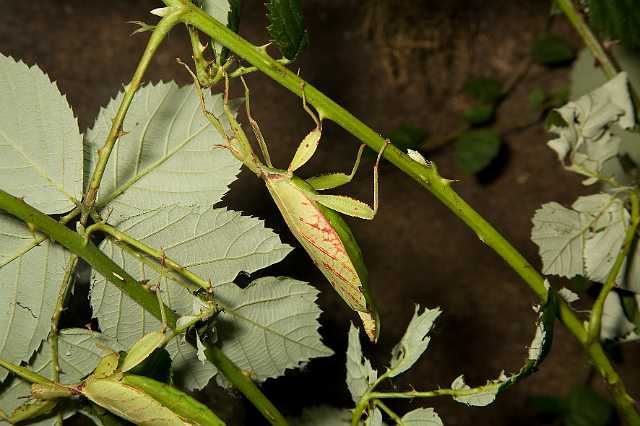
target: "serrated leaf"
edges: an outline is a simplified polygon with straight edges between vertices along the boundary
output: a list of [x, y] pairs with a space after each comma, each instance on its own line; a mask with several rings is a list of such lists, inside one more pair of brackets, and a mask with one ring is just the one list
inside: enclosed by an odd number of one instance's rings
[[305, 27], [301, 9], [300, 0], [267, 0], [266, 4], [269, 23], [267, 29], [273, 41], [280, 51], [287, 59], [294, 60], [309, 43], [309, 39], [307, 31]]
[[346, 382], [352, 397], [353, 401], [357, 404], [368, 388], [372, 384], [377, 380], [377, 371], [373, 369], [369, 360], [363, 356], [359, 335], [359, 329], [352, 324], [350, 324], [348, 340], [348, 346], [346, 354], [346, 371], [347, 369]]
[[443, 422], [433, 408], [419, 408], [406, 413], [401, 419], [404, 426], [442, 426]]
[[[232, 293], [237, 287], [231, 282], [240, 271], [253, 272], [279, 261], [291, 250], [289, 246], [282, 244], [276, 234], [264, 227], [262, 222], [225, 209], [215, 209], [200, 213], [184, 207], [173, 207], [140, 215], [120, 224], [119, 229], [151, 247], [164, 248], [166, 256], [205, 279], [210, 279], [216, 288], [216, 296], [222, 297], [224, 288], [229, 287]], [[159, 329], [160, 322], [131, 299], [112, 285], [108, 285], [102, 276], [94, 273], [92, 277], [91, 300], [94, 314], [98, 319], [103, 332], [118, 339], [124, 346], [129, 347], [143, 335]], [[167, 273], [161, 281], [160, 267], [144, 263], [107, 239], [100, 246], [103, 251], [138, 280], [148, 279], [152, 282], [160, 282], [162, 296], [166, 303], [180, 315], [192, 315], [194, 296], [179, 284], [183, 279]], [[176, 372], [184, 372], [186, 376], [176, 375], [176, 381], [188, 387], [203, 387], [215, 373], [215, 368], [209, 363], [203, 365], [197, 358], [196, 350], [189, 345], [174, 341], [167, 348], [173, 358], [173, 367]]]
[[568, 63], [575, 59], [576, 53], [574, 48], [564, 39], [556, 35], [550, 34], [540, 34], [535, 40], [530, 52], [532, 59], [536, 62], [543, 65], [559, 65]]
[[303, 409], [301, 417], [288, 420], [292, 426], [347, 426], [351, 425], [351, 411], [352, 410], [321, 405], [321, 406], [308, 407]]
[[79, 131], [77, 121], [65, 98], [42, 70], [36, 66], [30, 67], [9, 57], [0, 54], [0, 136], [0, 179], [4, 190], [15, 196], [24, 198], [27, 203], [47, 214], [58, 214], [67, 212], [75, 207], [74, 200], [79, 200], [82, 195], [82, 172], [83, 156], [82, 137]]
[[333, 351], [323, 344], [318, 331], [320, 310], [316, 303], [318, 290], [306, 283], [285, 277], [266, 277], [255, 280], [244, 289], [232, 285], [223, 287], [216, 295], [224, 307], [217, 325], [222, 350], [237, 366], [259, 382], [284, 374], [286, 369], [295, 368], [313, 358], [333, 355]]
[[[622, 247], [629, 221], [629, 215], [620, 199], [614, 198], [607, 194], [598, 194], [587, 197], [580, 197], [572, 207], [582, 214], [583, 222], [589, 225], [585, 236], [586, 240], [584, 251], [585, 265], [585, 276], [595, 282], [605, 282], [615, 262], [617, 256]], [[616, 277], [617, 283], [621, 279], [625, 268], [621, 268], [620, 276]]]
[[[99, 361], [107, 353], [105, 348], [120, 349], [116, 342], [107, 338], [99, 333], [84, 329], [65, 329], [60, 332], [59, 341], [59, 364], [62, 370], [60, 378], [62, 383], [68, 384], [78, 382], [85, 376], [91, 373]], [[22, 398], [31, 394], [31, 388], [30, 384], [18, 378], [14, 377], [7, 382], [0, 393], [0, 408], [8, 413], [12, 412], [15, 408], [27, 400]], [[45, 377], [52, 378], [50, 342], [45, 341], [37, 354], [30, 363], [29, 368]], [[56, 418], [49, 417], [29, 424], [40, 426], [56, 425]], [[72, 416], [73, 411], [64, 411], [64, 418]]]
[[490, 164], [493, 159], [498, 155], [501, 143], [499, 135], [493, 129], [470, 130], [462, 134], [455, 143], [455, 158], [458, 165], [468, 174], [474, 174], [479, 172]]
[[474, 78], [465, 83], [463, 89], [464, 93], [476, 100], [483, 103], [492, 104], [500, 99], [504, 94], [502, 84], [498, 81], [492, 78]]
[[[575, 99], [592, 91], [607, 81], [602, 69], [593, 58], [589, 50], [585, 48], [579, 55], [574, 64], [571, 74], [571, 98]], [[620, 139], [620, 145], [619, 152], [621, 163], [611, 161], [606, 163], [603, 168], [603, 174], [615, 176], [618, 181], [625, 184], [634, 180], [634, 176], [628, 176], [625, 170], [625, 163], [621, 161], [628, 157], [635, 165], [640, 164], [640, 133], [624, 130], [615, 124], [611, 130], [614, 135]], [[610, 52], [618, 64], [627, 72], [630, 83], [635, 87], [636, 91], [640, 90], [640, 56], [635, 52], [625, 49], [621, 46], [612, 46]]]
[[[200, 109], [199, 99], [192, 86], [179, 87], [173, 82], [146, 85], [137, 92], [124, 122], [123, 129], [127, 133], [120, 137], [110, 157], [98, 195], [97, 206], [105, 210], [113, 224], [136, 215], [170, 205], [197, 206], [204, 210], [219, 202], [239, 171], [240, 163], [225, 149], [215, 149], [214, 145], [223, 143], [222, 136], [210, 126]], [[97, 159], [97, 149], [101, 147], [110, 129], [113, 118], [123, 96], [122, 92], [101, 110], [94, 126], [87, 134], [86, 140], [89, 170], [93, 170]], [[227, 126], [227, 122], [223, 115], [221, 95], [205, 95], [207, 108]]]
[[[568, 209], [554, 202], [545, 204], [537, 211], [533, 218], [532, 241], [538, 245], [543, 264], [543, 273], [564, 276], [570, 278], [577, 275], [583, 275], [594, 281], [604, 282], [622, 245], [629, 217], [621, 200], [606, 194], [596, 194], [589, 196], [581, 197]], [[622, 277], [622, 272], [617, 281]]]
[[604, 36], [610, 39], [621, 41], [624, 45], [632, 49], [636, 49], [640, 48], [640, 35], [637, 30], [640, 25], [640, 12], [637, 2], [633, 0], [618, 0], [614, 2], [607, 0], [587, 0], [588, 7], [587, 8], [590, 24]]
[[557, 138], [548, 142], [548, 146], [552, 148], [557, 154], [559, 159], [567, 169], [580, 173], [588, 177], [583, 183], [588, 185], [597, 182], [602, 173], [605, 162], [615, 157], [620, 149], [620, 139], [611, 132], [610, 127], [615, 124], [625, 129], [633, 127], [635, 120], [634, 110], [629, 91], [626, 73], [623, 72], [599, 88], [583, 96], [575, 102], [570, 102], [561, 108], [555, 110], [562, 118], [566, 126], [551, 126], [550, 131], [557, 134]]
[[394, 377], [406, 371], [413, 366], [413, 365], [424, 352], [427, 349], [430, 339], [427, 335], [431, 329], [436, 319], [441, 313], [440, 308], [430, 309], [425, 309], [420, 315], [419, 311], [420, 307], [416, 304], [414, 314], [403, 336], [398, 344], [392, 349], [392, 356], [388, 373], [386, 374], [390, 377]]
[[[0, 357], [14, 363], [28, 360], [37, 349], [49, 333], [59, 285], [63, 280], [67, 258], [67, 253], [61, 246], [46, 240], [33, 248], [34, 234], [20, 221], [8, 215], [0, 214], [0, 307]], [[6, 370], [0, 368], [0, 383], [7, 375]], [[32, 248], [25, 253], [25, 247]], [[39, 232], [34, 237], [40, 237]]]
[[[488, 381], [481, 391], [468, 395], [453, 396], [454, 400], [469, 406], [486, 406], [490, 404], [494, 401], [502, 383], [506, 380], [506, 376], [504, 379], [500, 379], [493, 381]], [[451, 389], [458, 390], [467, 390], [472, 388], [466, 384], [464, 379], [464, 375], [460, 375], [451, 383]]]
[[558, 289], [558, 294], [563, 300], [569, 304], [570, 304], [580, 299], [579, 295], [571, 290], [565, 287], [562, 287], [559, 291]]

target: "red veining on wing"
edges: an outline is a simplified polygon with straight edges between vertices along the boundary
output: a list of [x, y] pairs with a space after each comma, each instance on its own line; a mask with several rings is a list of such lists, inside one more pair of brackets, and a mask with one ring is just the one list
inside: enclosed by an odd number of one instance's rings
[[[334, 248], [337, 254], [346, 254], [345, 248], [336, 231], [321, 213], [317, 209], [313, 215], [314, 221], [306, 221], [303, 217], [299, 217], [300, 222], [320, 232], [322, 240]], [[320, 251], [328, 255], [325, 249]], [[336, 259], [333, 255], [329, 257]], [[311, 243], [317, 247], [319, 245]]]
[[353, 305], [358, 305], [362, 303], [358, 298], [353, 295], [351, 291], [348, 291], [350, 288], [351, 290], [350, 282], [334, 268], [329, 264], [325, 262], [322, 262], [323, 267], [333, 272], [333, 274], [339, 278], [347, 284], [347, 290], [344, 292], [340, 292], [342, 296], [350, 299]]

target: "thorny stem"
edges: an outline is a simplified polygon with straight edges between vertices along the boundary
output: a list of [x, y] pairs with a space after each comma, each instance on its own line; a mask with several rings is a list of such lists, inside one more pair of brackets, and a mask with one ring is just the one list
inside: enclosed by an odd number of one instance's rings
[[[162, 0], [168, 6], [183, 6], [185, 10], [180, 19], [184, 22], [197, 28], [251, 64], [296, 95], [301, 97], [304, 91], [307, 102], [315, 107], [321, 118], [330, 119], [379, 153], [385, 143], [384, 138], [310, 84], [305, 82], [295, 74], [272, 58], [262, 49], [251, 44], [196, 7], [183, 0]], [[542, 301], [546, 301], [547, 293], [542, 276], [508, 241], [451, 188], [451, 181], [440, 176], [434, 165], [425, 166], [414, 161], [406, 154], [390, 144], [384, 153], [384, 158], [408, 175], [429, 191], [473, 230], [483, 242], [493, 249], [517, 273]], [[586, 332], [581, 322], [564, 300], [559, 300], [559, 319], [581, 344], [586, 341]], [[613, 369], [607, 357], [596, 357], [594, 351], [589, 351], [589, 355], [601, 372]], [[626, 417], [640, 420], [640, 415], [634, 407], [619, 403], [618, 408], [623, 411]], [[602, 349], [599, 343], [593, 343], [594, 347]], [[613, 389], [617, 403], [619, 398]], [[568, 0], [560, 0], [564, 5]], [[632, 399], [625, 393], [625, 398]]]
[[[4, 191], [0, 189], [0, 209], [26, 223], [30, 223], [53, 240], [59, 243], [71, 252], [85, 260], [90, 266], [147, 311], [157, 318], [161, 317], [160, 310], [156, 296], [141, 283], [132, 278], [126, 271], [116, 264], [92, 243], [76, 232], [72, 231], [52, 218]], [[213, 346], [207, 352], [207, 356], [235, 387], [241, 391], [273, 425], [286, 425], [284, 418], [268, 399], [261, 392], [258, 387], [235, 366], [222, 352], [219, 348]], [[176, 330], [177, 316], [170, 308], [165, 306], [166, 321], [169, 328]]]
[[100, 231], [111, 236], [118, 242], [123, 242], [141, 252], [157, 260], [177, 274], [200, 287], [206, 290], [210, 289], [212, 286], [211, 282], [204, 279], [190, 271], [171, 258], [167, 257], [162, 249], [158, 250], [151, 247], [110, 225], [100, 222], [87, 227], [85, 234], [86, 241], [89, 241], [90, 236], [93, 232]]
[[[602, 69], [607, 79], [609, 80], [615, 77], [619, 72], [618, 68], [609, 56], [599, 40], [588, 25], [583, 16], [577, 8], [572, 0], [556, 0], [557, 5], [562, 11], [570, 22]], [[630, 86], [630, 92], [636, 106], [640, 106], [640, 98], [634, 87]], [[636, 117], [640, 121], [640, 110], [636, 107]]]
[[601, 328], [601, 322], [603, 313], [603, 309], [606, 298], [614, 287], [625, 260], [628, 255], [634, 239], [636, 231], [640, 222], [640, 211], [638, 194], [634, 191], [630, 192], [631, 212], [631, 221], [626, 233], [625, 239], [621, 249], [617, 256], [614, 264], [608, 275], [606, 280], [592, 308], [588, 328], [587, 345], [600, 340]]
[[556, 3], [579, 34], [585, 44], [589, 49], [594, 57], [602, 67], [603, 70], [608, 79], [611, 79], [617, 75], [618, 71], [612, 60], [608, 56], [601, 44], [586, 22], [584, 18], [574, 5], [573, 0], [556, 0]]
[[[123, 100], [112, 123], [112, 127], [102, 148], [98, 150], [98, 160], [90, 180], [89, 185], [81, 204], [81, 211], [80, 224], [85, 226], [91, 214], [97, 197], [99, 188], [110, 154], [118, 139], [123, 133], [122, 125], [126, 114], [152, 57], [166, 35], [179, 22], [180, 10], [170, 14], [163, 18], [154, 29], [144, 52], [130, 83], [125, 89]], [[74, 255], [67, 261], [67, 268], [60, 287], [51, 323], [50, 342], [52, 353], [52, 367], [55, 380], [59, 379], [60, 369], [58, 355], [58, 325], [62, 310], [71, 286], [73, 276], [73, 272], [78, 261], [78, 257]], [[58, 414], [57, 425], [62, 426], [62, 417]]]

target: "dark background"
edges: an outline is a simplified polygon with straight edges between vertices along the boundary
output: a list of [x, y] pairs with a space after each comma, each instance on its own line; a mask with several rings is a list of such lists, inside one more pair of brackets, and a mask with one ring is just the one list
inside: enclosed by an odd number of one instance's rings
[[[306, 1], [303, 8], [312, 43], [294, 66], [304, 78], [381, 133], [407, 122], [425, 128], [431, 137], [440, 138], [461, 127], [460, 113], [469, 104], [460, 89], [471, 76], [490, 76], [507, 82], [521, 67], [535, 35], [543, 30], [549, 9], [549, 1], [412, 1], [362, 2], [354, 0]], [[533, 294], [511, 269], [438, 201], [398, 170], [387, 164], [381, 168], [380, 211], [373, 222], [348, 219], [364, 253], [382, 320], [381, 342], [375, 346], [364, 343], [364, 350], [381, 369], [413, 313], [414, 304], [443, 308], [427, 352], [412, 370], [392, 383], [398, 389], [428, 390], [447, 386], [462, 372], [472, 386], [520, 368], [534, 331]], [[98, 111], [130, 78], [146, 42], [147, 35], [129, 36], [135, 27], [126, 21], [155, 21], [148, 11], [161, 5], [159, 1], [70, 1], [42, 0], [35, 2], [5, 0], [0, 18], [0, 52], [42, 67], [66, 94], [77, 115], [83, 131], [93, 123]], [[535, 266], [540, 264], [535, 245], [529, 240], [532, 214], [541, 204], [554, 200], [566, 205], [588, 190], [580, 186], [578, 177], [562, 170], [545, 142], [549, 136], [540, 124], [507, 134], [500, 159], [482, 179], [466, 176], [455, 164], [451, 145], [430, 154], [444, 177], [461, 180], [455, 186], [461, 196], [498, 228]], [[269, 398], [287, 415], [298, 415], [301, 407], [325, 403], [346, 407], [351, 403], [345, 383], [344, 354], [349, 321], [356, 320], [294, 240], [260, 182], [244, 171], [225, 199], [228, 206], [262, 218], [287, 242], [299, 248], [267, 273], [287, 275], [312, 282], [321, 289], [323, 340], [338, 353], [332, 358], [315, 360], [284, 378], [267, 381], [263, 387]], [[589, 365], [574, 339], [558, 324], [553, 350], [539, 372], [499, 397], [495, 403], [485, 408], [469, 408], [445, 398], [405, 403], [410, 407], [433, 406], [447, 425], [540, 425], [526, 401], [529, 396], [543, 394], [565, 395], [573, 385], [590, 382], [602, 390], [600, 379], [589, 379]], [[249, 76], [254, 113], [268, 142], [275, 165], [287, 165], [299, 141], [313, 125], [301, 108], [300, 100], [266, 78], [257, 74]], [[546, 70], [535, 65], [499, 110], [498, 129], [505, 130], [535, 121], [526, 96], [534, 86], [557, 89], [567, 85], [569, 68]], [[319, 152], [299, 174], [307, 177], [320, 172], [350, 170], [359, 142], [331, 123], [326, 123]], [[185, 85], [190, 80], [175, 58], [190, 59], [185, 28], [176, 28], [157, 54], [145, 78], [149, 81], [174, 79]], [[237, 398], [224, 397], [209, 387], [201, 396], [230, 417], [230, 424], [260, 424], [260, 418]], [[264, 8], [260, 1], [245, 1], [240, 33], [255, 44], [266, 44]], [[342, 191], [365, 201], [371, 200], [371, 159], [364, 161], [357, 178]], [[630, 361], [619, 365], [631, 394], [640, 394], [639, 374]], [[570, 39], [577, 48], [581, 44], [561, 17], [552, 28]], [[624, 358], [638, 359], [638, 346], [625, 349]]]

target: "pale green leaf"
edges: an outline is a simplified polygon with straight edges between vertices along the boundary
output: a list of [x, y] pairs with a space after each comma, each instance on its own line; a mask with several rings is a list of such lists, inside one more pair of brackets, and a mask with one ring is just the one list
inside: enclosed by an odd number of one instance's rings
[[365, 425], [368, 426], [382, 426], [384, 425], [383, 421], [382, 412], [376, 407], [368, 411], [368, 416], [365, 421]]
[[[59, 285], [64, 277], [67, 254], [62, 247], [47, 240], [34, 248], [34, 234], [21, 222], [11, 216], [0, 214], [0, 307], [0, 357], [14, 363], [18, 363], [29, 359], [49, 333]], [[7, 372], [0, 368], [0, 382], [6, 378]], [[35, 237], [41, 236], [38, 232]], [[27, 247], [32, 248], [25, 252]]]
[[[486, 406], [490, 404], [494, 401], [501, 385], [508, 379], [502, 375], [499, 379], [490, 381], [476, 392], [468, 395], [453, 396], [453, 399], [469, 406]], [[459, 375], [451, 385], [451, 389], [458, 390], [465, 390], [472, 389], [465, 382], [464, 375]]]
[[[626, 318], [622, 305], [620, 297], [615, 291], [611, 291], [608, 295], [604, 302], [601, 326], [601, 339], [604, 340], [634, 341], [640, 339], [640, 335], [634, 324]], [[635, 295], [636, 300], [640, 303], [640, 295]]]
[[[276, 234], [266, 228], [261, 221], [224, 209], [216, 209], [199, 213], [183, 207], [174, 207], [147, 213], [121, 223], [119, 229], [155, 249], [163, 248], [167, 256], [204, 279], [209, 279], [216, 287], [216, 296], [221, 297], [225, 294], [223, 290], [228, 287], [234, 295], [237, 288], [232, 282], [240, 271], [253, 272], [279, 261], [291, 250], [289, 246], [282, 244]], [[92, 278], [91, 299], [94, 315], [98, 318], [102, 332], [115, 338], [127, 348], [145, 334], [159, 329], [161, 323], [126, 295], [106, 281], [101, 275], [94, 273]], [[166, 303], [181, 316], [193, 314], [194, 298], [190, 292], [180, 285], [184, 280], [166, 272], [161, 280], [161, 268], [154, 262], [145, 263], [108, 239], [101, 244], [101, 249], [135, 278], [141, 280], [147, 279], [154, 283], [160, 281], [161, 294]], [[174, 360], [173, 365], [175, 370], [187, 374], [182, 376], [176, 373], [176, 380], [188, 387], [203, 387], [215, 373], [215, 368], [209, 363], [203, 365], [198, 359], [196, 350], [189, 345], [172, 342], [167, 348]]]
[[559, 159], [568, 169], [584, 175], [589, 178], [583, 182], [589, 184], [595, 183], [602, 174], [605, 162], [615, 157], [620, 150], [620, 139], [611, 132], [610, 127], [615, 124], [625, 129], [633, 127], [635, 120], [634, 110], [629, 91], [627, 74], [623, 72], [600, 87], [572, 102], [556, 110], [567, 126], [552, 126], [550, 130], [559, 136], [547, 143], [557, 154]]
[[313, 407], [308, 407], [303, 409], [301, 417], [297, 418], [289, 419], [289, 423], [293, 426], [351, 426], [351, 410], [347, 409], [328, 406], [315, 406]]
[[47, 214], [57, 214], [67, 212], [75, 207], [74, 200], [80, 200], [82, 193], [82, 172], [83, 156], [82, 137], [79, 131], [77, 121], [65, 98], [38, 66], [31, 67], [0, 54], [0, 138], [0, 180], [4, 190], [18, 197], [23, 197], [27, 203]]
[[[109, 348], [116, 350], [120, 349], [116, 342], [107, 338], [99, 333], [84, 329], [65, 329], [60, 332], [59, 341], [59, 364], [62, 370], [60, 378], [61, 382], [67, 384], [79, 382], [83, 378], [92, 372], [101, 358], [108, 353]], [[0, 397], [0, 408], [9, 414], [18, 406], [25, 402], [31, 391], [30, 384], [14, 376], [1, 390]], [[35, 357], [28, 366], [32, 370], [48, 378], [52, 378], [50, 341], [45, 341]], [[50, 417], [28, 424], [32, 425], [43, 426], [55, 425], [55, 418]], [[70, 411], [64, 413], [65, 419], [74, 413]]]
[[[577, 275], [585, 276], [594, 281], [604, 282], [622, 245], [629, 217], [622, 201], [608, 194], [593, 194], [595, 195], [579, 197], [569, 210], [556, 203], [547, 203], [535, 213], [533, 220], [532, 239], [539, 247], [540, 256], [542, 257], [544, 274], [553, 274], [570, 278]], [[616, 279], [619, 281], [622, 275]]]
[[584, 244], [584, 231], [581, 226], [581, 218], [579, 213], [566, 208], [555, 202], [551, 202], [544, 205], [534, 214], [531, 240], [539, 246], [539, 251], [543, 264], [542, 272], [546, 275], [552, 274], [562, 276], [569, 277], [584, 274], [584, 260], [583, 256]]
[[[219, 202], [238, 173], [241, 164], [225, 149], [216, 149], [214, 145], [223, 143], [222, 137], [212, 127], [201, 112], [198, 96], [191, 85], [179, 88], [175, 83], [148, 84], [137, 92], [124, 122], [123, 129], [127, 133], [120, 137], [110, 157], [98, 195], [97, 206], [102, 209], [107, 208], [104, 212], [115, 223], [144, 212], [171, 205], [196, 206], [206, 209]], [[97, 161], [97, 151], [105, 141], [114, 116], [123, 96], [122, 92], [101, 110], [94, 126], [87, 134], [88, 170], [92, 170]], [[223, 114], [221, 95], [205, 95], [207, 108], [228, 126]]]
[[369, 360], [363, 356], [359, 335], [359, 329], [352, 324], [349, 329], [348, 346], [346, 354], [346, 367], [347, 373], [346, 378], [346, 382], [354, 403], [358, 403], [360, 399], [364, 394], [370, 385], [374, 383], [377, 379], [377, 371], [373, 369]]
[[[588, 197], [581, 197], [574, 203], [573, 209], [581, 213], [583, 223], [588, 226], [585, 236], [586, 243], [584, 248], [585, 268], [584, 275], [593, 281], [600, 282], [605, 282], [615, 262], [617, 256], [622, 247], [629, 220], [629, 215], [624, 206], [622, 201], [607, 194], [596, 194]], [[625, 268], [622, 268], [620, 274], [615, 280], [620, 280]]]
[[[576, 99], [595, 89], [607, 81], [602, 69], [593, 58], [589, 50], [585, 47], [575, 62], [571, 75], [571, 98]], [[640, 90], [640, 57], [637, 53], [617, 45], [611, 47], [611, 52], [616, 61], [628, 74], [629, 81], [636, 91]], [[629, 155], [635, 164], [640, 164], [640, 133], [624, 130], [615, 124], [611, 130], [614, 135], [620, 139], [619, 155]], [[633, 181], [633, 177], [627, 176], [619, 161], [610, 161], [605, 163], [602, 171], [605, 176], [613, 175], [623, 184]]]
[[416, 305], [413, 317], [410, 322], [401, 340], [392, 350], [392, 357], [387, 375], [390, 377], [394, 377], [408, 370], [427, 349], [430, 339], [427, 335], [431, 329], [435, 321], [442, 311], [438, 308], [432, 309], [425, 309], [421, 314], [419, 313], [420, 307]]
[[433, 408], [419, 408], [406, 413], [401, 419], [404, 425], [405, 426], [442, 426], [443, 422]]
[[580, 299], [579, 295], [571, 290], [565, 287], [563, 287], [559, 290], [558, 291], [558, 295], [569, 304], [570, 304]]
[[317, 298], [318, 290], [306, 283], [285, 277], [266, 277], [255, 280], [244, 289], [234, 285], [225, 286], [216, 293], [217, 299], [225, 307], [216, 326], [223, 352], [240, 368], [249, 374], [254, 380], [261, 381], [282, 375], [286, 369], [296, 368], [313, 358], [333, 355], [333, 351], [323, 344], [318, 332], [320, 309], [315, 302]]

